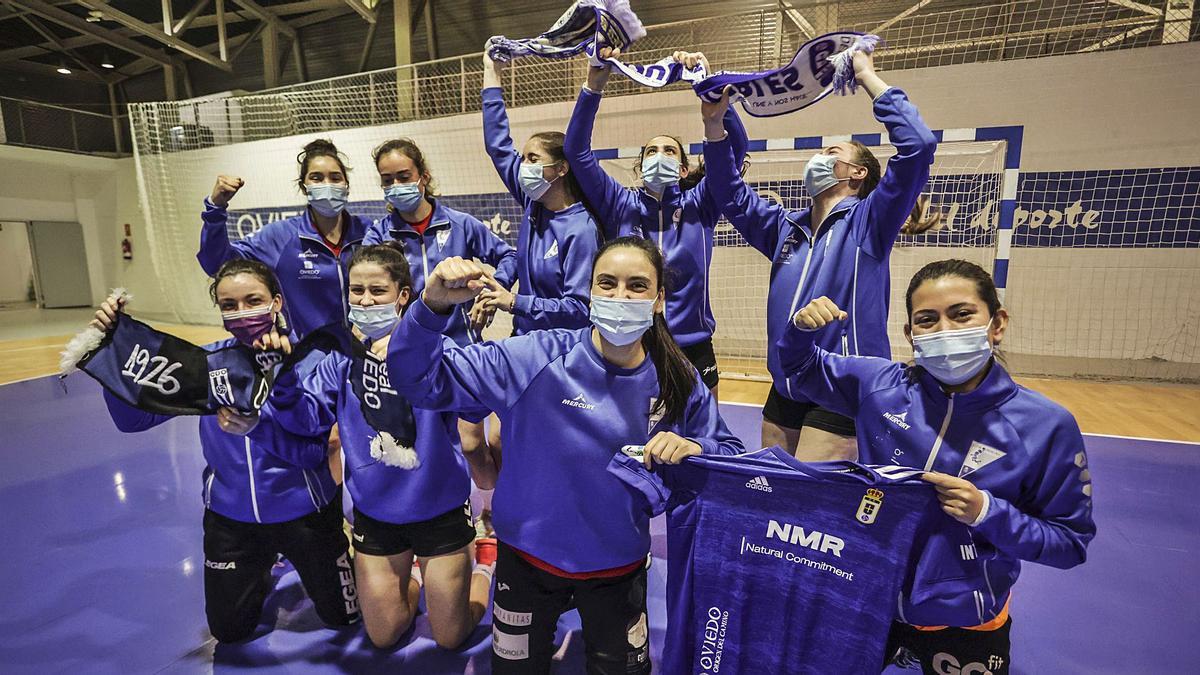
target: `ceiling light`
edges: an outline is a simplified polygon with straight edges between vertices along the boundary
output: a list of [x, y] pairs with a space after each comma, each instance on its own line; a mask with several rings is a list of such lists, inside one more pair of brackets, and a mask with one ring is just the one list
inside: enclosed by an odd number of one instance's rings
[[104, 68], [109, 69], [113, 69], [116, 67], [107, 59], [105, 59], [100, 65]]
[[60, 65], [55, 71], [64, 75], [69, 75], [73, 72], [64, 65]]
[[102, 21], [104, 17], [101, 11], [95, 10], [91, 10], [85, 20], [90, 23], [94, 23]]

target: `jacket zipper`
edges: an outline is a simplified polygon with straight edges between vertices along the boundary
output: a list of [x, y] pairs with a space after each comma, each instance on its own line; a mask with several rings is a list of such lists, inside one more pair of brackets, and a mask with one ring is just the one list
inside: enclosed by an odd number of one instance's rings
[[211, 490], [214, 478], [215, 478], [215, 471], [210, 469], [210, 473], [205, 485], [205, 508], [211, 508]]
[[244, 444], [246, 456], [251, 497], [253, 511], [256, 522], [261, 523], [261, 519], [256, 494], [256, 487], [254, 479], [253, 470], [252, 457], [249, 437], [244, 437]]
[[954, 395], [950, 393], [947, 411], [940, 428], [936, 439], [932, 447], [923, 471], [931, 471], [943, 441], [953, 412], [954, 404]]
[[[663, 204], [661, 200], [659, 201], [658, 218], [659, 222], [658, 239], [658, 247], [663, 258], [666, 259], [666, 254], [663, 247], [664, 237], [663, 233], [664, 229], [663, 210]], [[663, 320], [667, 322], [667, 303], [664, 299], [663, 312]]]
[[[802, 270], [801, 276], [796, 288], [786, 320], [789, 321], [796, 311], [796, 306], [800, 299], [811, 261], [816, 242], [812, 237], [809, 237], [810, 244]], [[795, 400], [792, 390], [790, 378], [785, 379], [785, 385], [788, 391], [788, 397]]]

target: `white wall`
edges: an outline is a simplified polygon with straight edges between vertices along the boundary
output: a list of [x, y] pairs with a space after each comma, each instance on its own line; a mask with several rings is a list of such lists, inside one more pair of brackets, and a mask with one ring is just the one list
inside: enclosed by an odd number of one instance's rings
[[25, 301], [28, 296], [29, 283], [32, 276], [32, 259], [26, 222], [0, 221], [0, 303]]
[[[133, 159], [119, 160], [0, 145], [0, 221], [64, 221], [81, 223], [83, 231], [93, 303], [99, 304], [113, 286], [126, 285], [139, 294], [137, 310], [152, 313], [166, 311], [153, 270], [145, 237], [145, 224], [138, 201]], [[135, 258], [132, 263], [121, 260], [120, 247], [125, 222], [130, 223], [134, 232]]]

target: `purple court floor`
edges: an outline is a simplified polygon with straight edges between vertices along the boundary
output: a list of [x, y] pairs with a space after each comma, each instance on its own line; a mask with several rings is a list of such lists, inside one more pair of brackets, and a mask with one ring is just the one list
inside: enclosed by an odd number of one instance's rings
[[[313, 673], [339, 672], [488, 673], [490, 616], [459, 653], [436, 649], [422, 615], [399, 649], [384, 653], [371, 648], [358, 628], [338, 632], [321, 627], [289, 566], [281, 568], [256, 638], [244, 645], [217, 647], [207, 632], [203, 614], [200, 475], [202, 464], [194, 419], [179, 419], [144, 434], [121, 435], [109, 421], [97, 385], [82, 374], [72, 377], [65, 393], [53, 377], [0, 386], [0, 429], [3, 457], [0, 473], [0, 580], [0, 673], [158, 673], [233, 672], [252, 668], [266, 672]], [[1200, 664], [1200, 499], [1194, 486], [1200, 469], [1200, 445], [1089, 436], [1087, 442], [1095, 485], [1095, 515], [1099, 530], [1086, 565], [1066, 572], [1027, 564], [1012, 601], [1014, 673], [1199, 673]], [[583, 672], [578, 620], [572, 612], [560, 624], [562, 672]], [[650, 569], [651, 644], [662, 647], [665, 563]], [[760, 413], [754, 406], [722, 405], [727, 422], [750, 446], [757, 442]], [[665, 538], [657, 522], [653, 553], [660, 558], [665, 553]]]

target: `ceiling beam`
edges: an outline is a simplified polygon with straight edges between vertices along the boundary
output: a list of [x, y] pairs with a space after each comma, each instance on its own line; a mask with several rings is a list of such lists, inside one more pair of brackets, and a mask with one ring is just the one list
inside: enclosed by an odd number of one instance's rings
[[292, 39], [296, 39], [296, 32], [294, 28], [271, 11], [259, 5], [253, 0], [232, 0], [238, 5], [250, 12], [256, 15], [261, 19], [271, 23], [273, 28], [278, 31], [283, 33]]
[[44, 0], [6, 0], [10, 5], [22, 8], [42, 18], [95, 38], [99, 41], [142, 57], [150, 59], [161, 65], [174, 65], [176, 60], [162, 50], [147, 46], [127, 37], [119, 35], [112, 31], [95, 25]]
[[101, 81], [108, 83], [112, 78], [90, 64], [73, 50], [63, 45], [59, 38], [41, 24], [40, 20], [32, 16], [27, 15], [20, 18], [44, 39], [57, 46], [60, 51], [68, 56], [78, 65]]
[[[81, 5], [90, 9], [101, 11], [106, 19], [112, 20], [134, 31], [140, 35], [156, 40], [194, 59], [226, 72], [232, 72], [231, 65], [175, 36], [167, 34], [162, 30], [114, 8], [105, 2], [98, 0], [75, 0]], [[169, 23], [169, 17], [163, 17]]]
[[289, 24], [293, 27], [297, 29], [324, 22], [341, 16], [349, 13], [353, 11], [342, 2], [336, 7], [304, 16], [290, 21]]
[[[232, 64], [236, 62], [245, 48], [251, 44], [261, 33], [268, 23], [259, 21], [252, 31], [227, 39], [227, 49], [231, 50], [228, 61]], [[142, 75], [156, 69], [159, 65], [147, 59], [140, 59], [118, 69], [121, 81]], [[219, 48], [219, 43], [213, 43], [200, 48], [214, 54]]]
[[172, 27], [171, 33], [178, 36], [189, 28], [198, 17], [203, 10], [210, 4], [211, 0], [198, 0], [191, 9], [177, 22]]
[[344, 0], [346, 4], [347, 4], [365, 20], [371, 24], [375, 24], [377, 20], [376, 15], [374, 10], [367, 7], [363, 4], [362, 0]]

